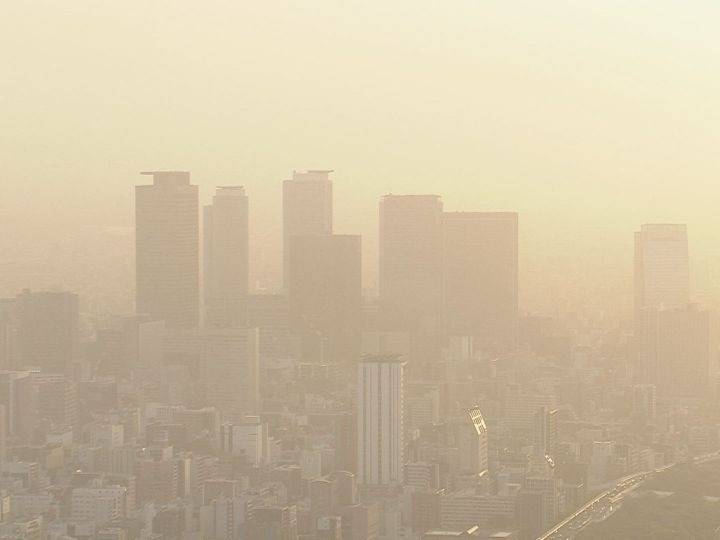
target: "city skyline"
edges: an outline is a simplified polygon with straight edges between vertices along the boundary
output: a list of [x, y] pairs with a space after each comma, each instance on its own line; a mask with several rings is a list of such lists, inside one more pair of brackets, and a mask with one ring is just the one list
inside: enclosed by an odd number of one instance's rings
[[[334, 6], [323, 0], [319, 19], [311, 8], [281, 11], [278, 5], [209, 7], [199, 13], [184, 0], [181, 8], [101, 5], [92, 9], [15, 5], [4, 36], [23, 55], [9, 60], [8, 84], [3, 92], [9, 136], [3, 146], [4, 179], [0, 184], [0, 222], [19, 238], [31, 231], [37, 244], [49, 250], [62, 228], [85, 238], [87, 222], [101, 228], [133, 226], [132, 188], [136, 171], [151, 167], [190, 170], [205, 202], [217, 184], [242, 183], [256, 202], [251, 249], [283, 242], [277, 182], [294, 169], [336, 168], [336, 232], [363, 235], [365, 269], [372, 269], [378, 233], [373, 223], [378, 195], [389, 193], [442, 193], [446, 206], [457, 211], [517, 211], [523, 216], [520, 294], [547, 313], [563, 302], [541, 292], [528, 268], [538, 268], [553, 287], [578, 266], [595, 288], [612, 279], [614, 289], [632, 287], [618, 270], [632, 249], [625, 232], [641, 223], [683, 222], [693, 231], [695, 286], [718, 304], [720, 252], [713, 238], [720, 219], [711, 204], [717, 166], [714, 150], [716, 105], [712, 50], [714, 5], [705, 1], [688, 6], [678, 0], [664, 0], [656, 10], [595, 0], [576, 6], [541, 6], [525, 1], [521, 7], [496, 1], [475, 5], [465, 2], [450, 13], [425, 0], [414, 9]], [[279, 273], [278, 260], [263, 252], [256, 276]], [[272, 19], [272, 28], [294, 38], [292, 48], [257, 30]], [[72, 283], [72, 270], [46, 270], [45, 283]], [[40, 52], [44, 48], [59, 55], [51, 65]], [[267, 61], [251, 53], [260, 44]], [[27, 47], [26, 36], [37, 33], [33, 47]], [[138, 39], [125, 44], [129, 29]], [[234, 19], [246, 33], [228, 25]], [[623, 54], [623, 42], [635, 53]], [[661, 120], [668, 128], [652, 129]], [[70, 184], [76, 195], [65, 197]]]
[[562, 540], [711, 539], [720, 535], [720, 217], [716, 207], [720, 103], [717, 97], [720, 5], [707, 0], [540, 2], [532, 0], [263, 1], [128, 0], [122, 3], [79, 1], [9, 2], [0, 19], [0, 117], [0, 491], [0, 540]]

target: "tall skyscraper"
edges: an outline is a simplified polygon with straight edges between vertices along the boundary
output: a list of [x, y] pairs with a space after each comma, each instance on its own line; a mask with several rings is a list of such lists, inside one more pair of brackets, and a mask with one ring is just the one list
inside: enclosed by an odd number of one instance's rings
[[189, 172], [166, 171], [142, 172], [153, 177], [153, 185], [136, 185], [136, 313], [149, 314], [152, 318], [164, 320], [168, 328], [188, 328], [197, 327], [199, 323], [199, 212], [198, 186], [190, 184]]
[[331, 362], [344, 361], [356, 361], [359, 356], [362, 318], [361, 279], [361, 237], [352, 235], [293, 236], [290, 248], [290, 271], [287, 285], [292, 325], [302, 336], [317, 336], [325, 341], [324, 357]]
[[635, 322], [636, 334], [642, 327], [642, 315], [644, 310], [653, 309], [674, 309], [686, 306], [690, 300], [689, 258], [687, 229], [685, 224], [644, 224], [640, 231], [635, 233], [635, 285]]
[[69, 292], [32, 292], [26, 290], [16, 297], [16, 313], [18, 329], [18, 351], [17, 366], [40, 368], [43, 373], [70, 374], [75, 363], [79, 361], [79, 311], [77, 295]]
[[443, 216], [443, 262], [445, 321], [448, 335], [474, 336], [476, 346], [502, 350], [515, 349], [518, 338], [518, 213], [502, 212], [446, 212]]
[[[689, 257], [687, 229], [685, 224], [644, 224], [635, 236], [634, 283], [634, 327], [637, 352], [637, 361], [634, 367], [634, 377], [639, 382], [657, 384], [659, 394], [664, 394], [669, 391], [669, 385], [660, 381], [669, 373], [661, 358], [663, 351], [672, 348], [668, 343], [660, 344], [658, 340], [666, 338], [660, 334], [662, 328], [676, 310], [683, 310], [689, 305], [690, 297]], [[673, 331], [671, 335], [679, 335]]]
[[645, 309], [642, 314], [641, 340], [639, 344], [639, 366], [638, 379], [643, 383], [655, 385], [658, 393], [661, 397], [676, 396], [701, 396], [710, 390], [711, 382], [715, 380], [718, 374], [718, 368], [720, 340], [720, 320], [716, 311], [702, 310], [693, 305], [689, 305], [682, 308], [672, 309]]
[[332, 170], [310, 170], [306, 172], [294, 171], [292, 179], [283, 182], [283, 281], [286, 289], [289, 276], [288, 265], [291, 251], [290, 247], [292, 238], [296, 236], [319, 235], [327, 235], [333, 233], [333, 186], [329, 176]]
[[379, 269], [380, 317], [384, 330], [403, 330], [412, 332], [415, 351], [432, 357], [439, 349], [442, 332], [442, 291], [443, 287], [442, 268], [442, 201], [438, 195], [386, 195], [380, 200]]
[[365, 357], [358, 363], [358, 417], [357, 421], [358, 437], [358, 482], [362, 484], [377, 485], [392, 485], [402, 483], [404, 460], [403, 405], [404, 360], [396, 356], [381, 356], [379, 357]]
[[249, 269], [249, 218], [248, 199], [242, 186], [222, 186], [217, 188], [212, 204], [204, 207], [204, 293], [207, 322], [212, 325], [224, 327], [239, 326], [245, 323], [245, 303], [248, 293]]

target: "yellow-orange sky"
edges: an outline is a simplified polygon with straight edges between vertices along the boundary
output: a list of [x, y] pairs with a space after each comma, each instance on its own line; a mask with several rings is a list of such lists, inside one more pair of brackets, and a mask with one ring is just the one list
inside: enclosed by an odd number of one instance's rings
[[295, 168], [335, 168], [337, 230], [364, 234], [370, 281], [375, 249], [377, 197], [384, 192], [441, 192], [448, 209], [518, 210], [521, 214], [525, 285], [531, 287], [535, 275], [553, 273], [560, 287], [563, 274], [585, 267], [614, 277], [630, 271], [631, 231], [645, 221], [681, 221], [689, 224], [693, 256], [705, 287], [715, 287], [714, 268], [720, 268], [720, 217], [717, 209], [720, 135], [719, 4], [708, 0], [599, 0], [540, 2], [536, 0], [258, 1], [134, 0], [115, 2], [45, 0], [5, 2], [0, 20], [0, 221], [16, 224], [131, 224], [131, 189], [141, 169], [190, 169], [208, 198], [213, 184], [243, 183], [252, 199], [254, 234], [273, 242], [279, 238], [280, 182]]

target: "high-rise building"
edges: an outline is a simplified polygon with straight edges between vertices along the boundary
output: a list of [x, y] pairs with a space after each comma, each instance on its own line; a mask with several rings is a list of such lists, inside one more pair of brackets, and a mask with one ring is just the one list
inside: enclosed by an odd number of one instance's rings
[[39, 368], [45, 373], [68, 374], [73, 370], [73, 364], [79, 361], [79, 315], [77, 295], [69, 292], [31, 292], [26, 290], [16, 297], [18, 336], [18, 357], [16, 361], [18, 366], [25, 367]]
[[138, 455], [134, 466], [137, 479], [137, 500], [139, 505], [143, 505], [149, 502], [166, 503], [176, 498], [180, 489], [181, 479], [180, 467], [178, 461], [174, 458], [172, 447], [147, 447]]
[[212, 204], [204, 207], [203, 249], [204, 265], [204, 294], [206, 313], [206, 321], [211, 325], [224, 327], [239, 326], [245, 323], [245, 301], [248, 294], [249, 270], [249, 218], [248, 199], [242, 186], [221, 186], [216, 188]]
[[17, 325], [15, 324], [16, 306], [17, 302], [15, 298], [4, 298], [0, 300], [0, 369], [4, 370], [13, 369], [16, 360], [17, 336]]
[[702, 310], [693, 305], [688, 305], [683, 308], [669, 309], [648, 309], [643, 311], [639, 352], [638, 379], [643, 383], [655, 385], [660, 396], [698, 396], [709, 390], [711, 381], [718, 375], [718, 367], [720, 340], [720, 320], [717, 312], [710, 310]]
[[202, 336], [203, 366], [207, 391], [206, 403], [217, 408], [225, 421], [240, 421], [244, 415], [258, 413], [259, 403], [259, 362], [258, 357], [259, 337], [258, 328], [235, 328], [227, 329], [206, 330]]
[[458, 474], [467, 475], [478, 478], [488, 470], [488, 433], [486, 423], [479, 407], [472, 407], [466, 411], [462, 419], [452, 425], [453, 429], [455, 447], [458, 449]]
[[345, 540], [379, 540], [381, 525], [381, 514], [380, 503], [377, 501], [365, 504], [355, 504], [343, 507], [340, 512], [342, 531], [342, 538]]
[[168, 328], [193, 328], [199, 325], [199, 209], [198, 186], [190, 184], [189, 172], [164, 171], [142, 172], [153, 177], [153, 185], [136, 185], [136, 312], [149, 315], [155, 319], [164, 320]]
[[271, 361], [281, 358], [297, 358], [301, 356], [301, 341], [298, 336], [295, 336], [290, 327], [290, 319], [288, 299], [286, 295], [278, 294], [257, 294], [248, 296], [247, 303], [247, 327], [258, 327], [260, 332], [260, 345], [259, 352], [261, 362]]
[[351, 412], [338, 414], [335, 417], [333, 428], [335, 445], [335, 454], [336, 470], [350, 474], [356, 472], [357, 462], [357, 447], [356, 436], [357, 438], [356, 414]]
[[538, 538], [552, 523], [547, 517], [552, 514], [553, 508], [549, 503], [550, 496], [545, 492], [540, 489], [524, 489], [518, 496], [516, 518], [522, 532], [522, 538], [527, 539], [531, 539]]
[[71, 501], [71, 515], [73, 520], [80, 521], [94, 521], [99, 524], [103, 525], [119, 518], [125, 505], [127, 490], [120, 486], [94, 486], [90, 487], [77, 487], [72, 490]]
[[439, 385], [434, 383], [423, 381], [420, 382], [416, 381], [407, 383], [404, 389], [404, 416], [403, 421], [406, 438], [411, 441], [414, 433], [425, 427], [440, 423], [440, 406], [441, 402]]
[[446, 329], [449, 335], [475, 337], [475, 346], [488, 347], [497, 350], [511, 350], [516, 348], [518, 339], [518, 214], [507, 212], [445, 212], [443, 216], [443, 252], [444, 306]]
[[38, 414], [38, 418], [52, 421], [52, 428], [78, 428], [78, 396], [76, 383], [61, 375], [45, 375], [37, 374], [34, 381], [36, 385]]
[[308, 485], [308, 489], [310, 504], [310, 529], [314, 534], [317, 529], [319, 519], [332, 515], [333, 511], [333, 483], [327, 478], [317, 478], [310, 481]]
[[298, 536], [297, 511], [297, 507], [293, 505], [284, 507], [260, 507], [254, 509], [248, 523], [248, 538], [252, 538], [272, 540], [297, 540]]
[[211, 538], [221, 540], [230, 540], [236, 538], [242, 538], [242, 528], [244, 525], [245, 502], [241, 498], [231, 497], [227, 497], [223, 495], [208, 501], [200, 508], [200, 529], [203, 534], [202, 538]]
[[380, 226], [379, 247], [379, 284], [381, 324], [385, 330], [404, 330], [412, 333], [414, 354], [422, 354], [430, 358], [439, 352], [442, 334], [443, 283], [442, 272], [442, 227], [443, 205], [439, 195], [386, 195], [381, 199], [379, 207]]
[[404, 459], [403, 406], [404, 361], [398, 356], [381, 356], [379, 357], [365, 357], [358, 363], [358, 417], [357, 424], [358, 434], [357, 475], [359, 483], [373, 485], [393, 485], [402, 483]]
[[37, 420], [38, 407], [37, 394], [37, 386], [32, 372], [19, 372], [1, 371], [0, 376], [0, 403], [4, 416], [3, 424], [7, 435], [15, 438], [24, 443], [28, 443]]
[[534, 416], [533, 423], [533, 444], [536, 457], [555, 459], [557, 457], [558, 435], [558, 427], [559, 409], [551, 409], [546, 406], [541, 406], [537, 410]]
[[650, 309], [673, 309], [685, 307], [690, 301], [689, 257], [687, 229], [685, 224], [644, 224], [635, 236], [634, 286], [635, 290], [635, 324], [636, 334], [642, 331], [643, 312]]
[[361, 237], [353, 235], [294, 236], [290, 246], [290, 265], [287, 286], [292, 326], [302, 336], [319, 335], [325, 342], [324, 358], [330, 362], [344, 361], [354, 361], [359, 357], [362, 318], [361, 259]]
[[657, 405], [656, 386], [652, 384], [639, 384], [633, 386], [633, 413], [637, 419], [643, 423], [653, 423], [656, 417]]
[[283, 281], [286, 289], [289, 275], [290, 253], [290, 247], [293, 237], [297, 236], [318, 235], [327, 235], [333, 233], [333, 185], [328, 176], [333, 170], [311, 170], [304, 172], [294, 171], [292, 179], [284, 181], [283, 186]]
[[97, 329], [97, 335], [98, 353], [100, 360], [98, 368], [100, 373], [116, 376], [129, 376], [132, 371], [138, 369], [157, 368], [162, 365], [163, 352], [165, 333], [165, 322], [161, 320], [152, 320], [148, 315], [136, 315], [112, 320], [108, 327]]
[[261, 466], [266, 459], [268, 443], [268, 429], [267, 424], [260, 422], [258, 417], [251, 416], [236, 424], [226, 423], [221, 425], [220, 430], [220, 441], [221, 449], [225, 452], [237, 456], [244, 456], [246, 462], [253, 466]]

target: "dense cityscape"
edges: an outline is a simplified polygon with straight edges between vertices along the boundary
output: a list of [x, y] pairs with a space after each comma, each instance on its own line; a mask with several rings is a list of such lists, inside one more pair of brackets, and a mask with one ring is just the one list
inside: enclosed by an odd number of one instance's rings
[[5, 0], [0, 7], [0, 540], [720, 540], [720, 146], [720, 2], [671, 0], [122, 0]]
[[[522, 216], [508, 211], [459, 212], [445, 207], [441, 194], [387, 194], [378, 198], [378, 290], [364, 284], [362, 235], [335, 234], [333, 170], [294, 171], [282, 184], [282, 281], [274, 285], [271, 276], [251, 277], [252, 194], [241, 185], [218, 185], [212, 198], [204, 202], [188, 171], [151, 171], [135, 186], [134, 299], [126, 297], [118, 252], [108, 253], [107, 284], [92, 292], [24, 287], [0, 302], [0, 539], [39, 540], [371, 540], [645, 538], [647, 524], [627, 524], [646, 505], [672, 513], [672, 496], [692, 474], [695, 500], [681, 504], [706, 512], [692, 521], [699, 530], [684, 536], [669, 525], [664, 538], [713, 538], [720, 526], [717, 485], [701, 479], [719, 477], [713, 463], [720, 458], [719, 318], [716, 312], [693, 299], [687, 225], [649, 222], [626, 234], [634, 249], [633, 323], [617, 331], [593, 318], [532, 315], [519, 302], [519, 230]], [[112, 307], [134, 304], [133, 314]]]

